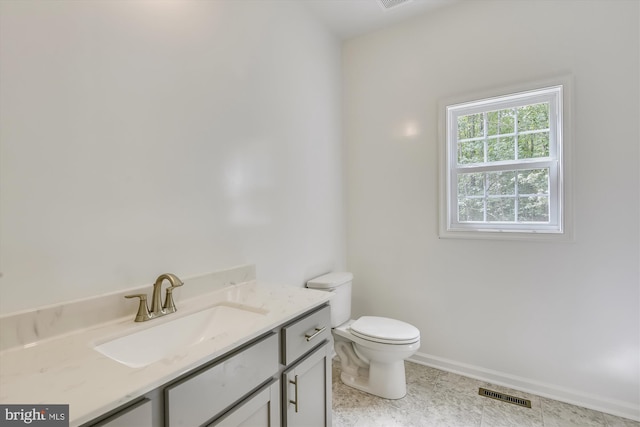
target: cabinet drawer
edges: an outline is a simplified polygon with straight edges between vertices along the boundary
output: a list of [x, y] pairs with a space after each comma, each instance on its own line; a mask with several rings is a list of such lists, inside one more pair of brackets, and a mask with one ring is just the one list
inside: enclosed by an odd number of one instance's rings
[[170, 427], [183, 426], [190, 427], [202, 425], [250, 392], [278, 372], [278, 335], [274, 333], [268, 337], [204, 370], [199, 372], [177, 384], [165, 389], [165, 404], [166, 416], [165, 425]]
[[302, 318], [287, 325], [282, 328], [282, 364], [286, 365], [291, 363], [299, 358], [319, 344], [324, 340], [329, 338], [331, 333], [330, 312], [329, 306], [326, 306]]

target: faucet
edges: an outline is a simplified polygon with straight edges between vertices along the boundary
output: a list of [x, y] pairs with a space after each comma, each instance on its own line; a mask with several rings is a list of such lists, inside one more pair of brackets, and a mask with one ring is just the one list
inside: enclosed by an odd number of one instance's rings
[[[172, 293], [173, 288], [178, 287], [183, 285], [183, 282], [176, 276], [170, 273], [166, 273], [161, 275], [157, 278], [153, 288], [152, 302], [151, 309], [151, 314], [157, 317], [177, 311], [173, 300]], [[166, 291], [165, 304], [162, 306], [161, 295], [161, 287], [165, 279], [169, 281], [171, 285]]]
[[[175, 312], [177, 309], [172, 294], [173, 289], [184, 284], [176, 275], [170, 273], [166, 273], [161, 275], [157, 278], [153, 287], [152, 303], [150, 311], [147, 304], [147, 294], [142, 294], [126, 295], [125, 298], [140, 298], [140, 304], [136, 316], [135, 321], [140, 322], [149, 320], [160, 317]], [[165, 301], [162, 305], [161, 291], [162, 285], [165, 280], [170, 281], [170, 285], [166, 290]]]

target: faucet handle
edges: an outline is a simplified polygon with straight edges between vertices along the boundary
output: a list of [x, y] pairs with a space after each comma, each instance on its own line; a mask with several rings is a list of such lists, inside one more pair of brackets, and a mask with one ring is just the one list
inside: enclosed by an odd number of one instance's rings
[[147, 294], [134, 294], [132, 295], [126, 295], [125, 298], [140, 298], [140, 302], [137, 314], [136, 315], [135, 322], [140, 322], [150, 320], [152, 317], [147, 304]]

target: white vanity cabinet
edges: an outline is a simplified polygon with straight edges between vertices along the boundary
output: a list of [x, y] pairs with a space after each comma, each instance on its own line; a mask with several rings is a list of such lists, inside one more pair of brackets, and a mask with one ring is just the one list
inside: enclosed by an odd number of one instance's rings
[[325, 306], [282, 328], [283, 354], [282, 362], [285, 367], [282, 374], [282, 400], [283, 404], [282, 419], [282, 427], [330, 427], [332, 423], [331, 418], [331, 359], [333, 351], [331, 343], [330, 316], [329, 306]]

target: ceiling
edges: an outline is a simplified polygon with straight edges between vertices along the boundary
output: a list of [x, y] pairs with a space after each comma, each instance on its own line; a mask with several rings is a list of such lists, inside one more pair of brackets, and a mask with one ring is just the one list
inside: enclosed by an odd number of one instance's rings
[[[322, 21], [326, 24], [328, 28], [342, 39], [349, 39], [396, 23], [414, 16], [431, 11], [455, 3], [461, 0], [409, 0], [404, 2], [396, 1], [399, 5], [387, 9], [382, 6], [382, 0], [303, 0], [302, 2]], [[396, 0], [383, 0], [387, 3], [392, 3]]]

